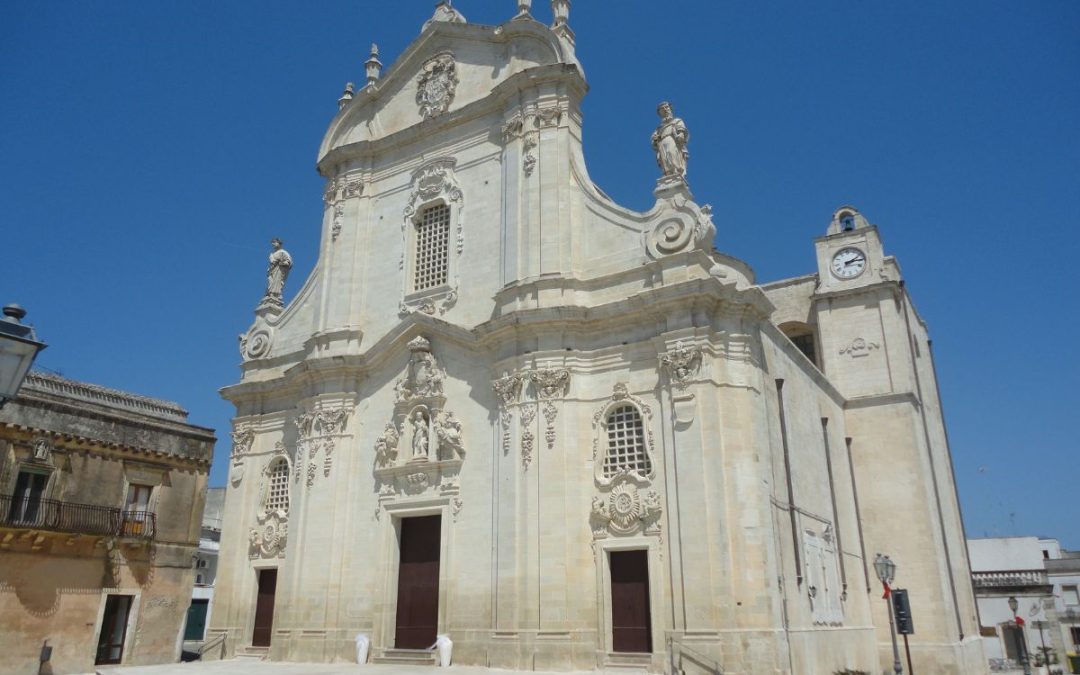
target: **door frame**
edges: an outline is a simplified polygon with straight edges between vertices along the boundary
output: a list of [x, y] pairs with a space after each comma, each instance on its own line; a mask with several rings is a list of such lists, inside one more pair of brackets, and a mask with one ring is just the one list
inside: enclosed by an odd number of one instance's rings
[[665, 633], [662, 629], [663, 605], [663, 597], [661, 592], [663, 582], [661, 554], [661, 545], [656, 537], [638, 536], [626, 538], [602, 538], [594, 541], [597, 586], [598, 634], [601, 638], [601, 647], [605, 654], [614, 654], [613, 645], [610, 559], [609, 552], [616, 551], [646, 550], [647, 554], [650, 611], [649, 616], [652, 647], [651, 655], [661, 654], [666, 650]]
[[[277, 569], [277, 578], [275, 586], [274, 609], [274, 617], [277, 618], [277, 607], [283, 580], [281, 559], [266, 559], [268, 560], [251, 561], [249, 568], [251, 574], [252, 584], [249, 600], [250, 611], [248, 617], [245, 637], [240, 643], [252, 648], [256, 616], [259, 587], [259, 578], [262, 570]], [[271, 630], [271, 646], [274, 642], [274, 637], [279, 625], [276, 620]], [[209, 630], [209, 620], [206, 628]]]
[[381, 552], [379, 560], [381, 588], [377, 589], [382, 601], [376, 606], [382, 609], [381, 616], [377, 614], [373, 632], [373, 646], [380, 649], [394, 649], [396, 634], [397, 594], [400, 552], [401, 522], [404, 518], [436, 515], [440, 516], [440, 554], [437, 635], [448, 632], [448, 618], [451, 614], [449, 586], [453, 578], [450, 560], [452, 524], [451, 496], [382, 504], [386, 517], [381, 518], [379, 540]]
[[142, 590], [116, 589], [102, 591], [97, 611], [92, 643], [93, 655], [93, 660], [96, 661], [97, 650], [103, 623], [107, 600], [109, 596], [132, 596], [131, 604], [129, 608], [127, 624], [125, 630], [125, 638], [120, 661], [118, 665], [124, 665], [128, 663], [130, 651], [136, 632], [141, 600]]

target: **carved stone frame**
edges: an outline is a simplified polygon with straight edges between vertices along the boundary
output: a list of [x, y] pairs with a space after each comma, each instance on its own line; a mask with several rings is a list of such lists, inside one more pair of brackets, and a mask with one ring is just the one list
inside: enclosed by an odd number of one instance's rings
[[[403, 211], [402, 232], [402, 251], [399, 264], [402, 280], [402, 299], [399, 305], [399, 314], [403, 316], [418, 311], [431, 315], [444, 313], [457, 302], [459, 279], [459, 259], [464, 247], [464, 196], [454, 173], [456, 158], [443, 157], [430, 160], [412, 172], [409, 201]], [[450, 209], [450, 239], [448, 243], [447, 276], [446, 284], [414, 292], [412, 287], [416, 263], [416, 237], [419, 218], [425, 208], [445, 203]]]
[[[654, 450], [654, 441], [651, 427], [652, 413], [650, 406], [636, 396], [629, 394], [626, 385], [622, 383], [616, 383], [612, 394], [593, 415], [593, 450], [594, 478], [597, 485], [602, 488], [610, 488], [625, 477], [641, 487], [649, 485], [656, 476], [657, 461]], [[646, 456], [649, 458], [650, 470], [647, 475], [636, 471], [625, 471], [613, 476], [607, 477], [603, 475], [604, 458], [607, 451], [607, 418], [613, 408], [629, 404], [637, 409], [642, 418]]]
[[[260, 473], [259, 482], [256, 494], [259, 501], [255, 518], [256, 522], [249, 534], [249, 558], [256, 559], [281, 558], [285, 556], [288, 540], [288, 531], [289, 509], [267, 510], [266, 503], [270, 488], [270, 478], [274, 466], [283, 461], [286, 468], [286, 487], [288, 491], [289, 507], [291, 509], [293, 497], [292, 480], [293, 464], [283, 443], [278, 442]], [[275, 540], [270, 544], [262, 537], [269, 527], [275, 532]]]
[[441, 517], [440, 536], [439, 595], [437, 633], [445, 633], [451, 613], [450, 603], [452, 598], [450, 587], [455, 572], [452, 558], [453, 514], [454, 504], [452, 496], [430, 496], [390, 502], [382, 506], [390, 517], [380, 519], [382, 524], [377, 526], [378, 568], [377, 594], [382, 600], [376, 604], [377, 609], [373, 627], [372, 644], [376, 655], [393, 648], [395, 641], [398, 581], [400, 552], [401, 520], [411, 517], [437, 515]]

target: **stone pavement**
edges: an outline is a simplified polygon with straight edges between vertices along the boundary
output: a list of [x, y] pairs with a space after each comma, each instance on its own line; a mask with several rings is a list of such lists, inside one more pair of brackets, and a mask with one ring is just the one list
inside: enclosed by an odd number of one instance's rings
[[[429, 666], [374, 664], [358, 665], [354, 663], [330, 664], [314, 664], [271, 662], [248, 659], [235, 659], [221, 661], [182, 663], [151, 666], [129, 667], [104, 667], [96, 671], [102, 675], [512, 675], [520, 675], [519, 671], [510, 671], [474, 666], [455, 666], [445, 669], [439, 669]], [[533, 671], [530, 675], [556, 675]], [[573, 675], [573, 673], [562, 672], [557, 675]]]

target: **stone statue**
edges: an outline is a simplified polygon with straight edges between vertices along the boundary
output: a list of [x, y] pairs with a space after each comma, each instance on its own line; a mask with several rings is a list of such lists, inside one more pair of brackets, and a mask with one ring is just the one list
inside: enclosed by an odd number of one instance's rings
[[677, 176], [685, 179], [687, 170], [689, 133], [685, 124], [680, 118], [674, 117], [672, 106], [667, 102], [663, 102], [656, 108], [661, 121], [657, 128], [652, 135], [652, 146], [656, 154], [657, 162], [665, 177], [670, 176]]
[[422, 411], [417, 410], [414, 415], [411, 421], [413, 428], [412, 448], [413, 452], [413, 458], [427, 458], [429, 455], [429, 433], [427, 421]]
[[436, 433], [440, 441], [440, 445], [447, 447], [451, 452], [451, 456], [447, 459], [453, 459], [457, 456], [464, 456], [464, 450], [462, 444], [462, 424], [456, 419], [451, 411], [442, 415], [442, 419], [436, 428]]
[[269, 265], [267, 271], [267, 287], [264, 302], [279, 307], [283, 306], [283, 291], [284, 285], [293, 264], [292, 258], [282, 247], [281, 239], [275, 238], [271, 240], [272, 252], [269, 258]]

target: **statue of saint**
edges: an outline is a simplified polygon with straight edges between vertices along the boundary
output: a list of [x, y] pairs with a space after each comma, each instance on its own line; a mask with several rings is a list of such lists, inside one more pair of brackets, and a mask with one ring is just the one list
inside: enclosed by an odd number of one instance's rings
[[418, 410], [414, 414], [412, 421], [411, 421], [413, 428], [412, 449], [414, 458], [427, 458], [429, 455], [429, 433], [427, 421], [422, 411]]
[[270, 241], [273, 249], [269, 259], [269, 264], [267, 272], [267, 286], [265, 299], [278, 306], [283, 306], [283, 291], [284, 285], [293, 264], [292, 258], [282, 247], [281, 239], [275, 238]]
[[657, 128], [652, 135], [652, 146], [656, 154], [657, 162], [662, 171], [664, 176], [677, 176], [685, 179], [687, 170], [689, 133], [685, 124], [680, 118], [674, 117], [671, 103], [663, 102], [656, 108], [661, 121]]

